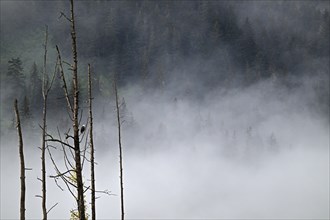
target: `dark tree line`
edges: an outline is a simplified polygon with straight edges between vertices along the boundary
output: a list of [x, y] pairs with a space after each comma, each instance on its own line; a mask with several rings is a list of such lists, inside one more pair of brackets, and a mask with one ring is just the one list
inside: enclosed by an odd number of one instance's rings
[[[165, 89], [169, 80], [180, 78], [189, 79], [197, 79], [209, 89], [216, 87], [230, 86], [232, 82], [238, 81], [248, 85], [266, 78], [279, 79], [303, 74], [305, 68], [303, 63], [316, 59], [329, 57], [329, 39], [330, 21], [328, 9], [319, 7], [317, 3], [296, 1], [291, 2], [279, 1], [265, 3], [259, 2], [249, 2], [244, 5], [255, 5], [259, 7], [260, 18], [256, 18], [252, 12], [243, 14], [239, 9], [244, 2], [227, 1], [83, 1], [78, 4], [78, 15], [82, 22], [77, 25], [77, 31], [85, 33], [79, 37], [81, 51], [80, 55], [82, 61], [92, 58], [96, 73], [93, 79], [93, 93], [95, 98], [111, 93], [111, 86], [102, 86], [102, 79], [108, 78], [112, 74], [118, 74], [118, 86], [131, 82], [140, 82], [144, 87]], [[6, 82], [10, 87], [15, 88], [14, 95], [7, 99], [10, 104], [13, 97], [18, 97], [24, 110], [31, 113], [22, 114], [22, 122], [24, 126], [24, 117], [34, 117], [38, 115], [42, 99], [40, 92], [41, 88], [40, 67], [33, 63], [22, 63], [21, 58], [12, 58], [8, 63]], [[49, 103], [57, 103], [50, 111], [66, 110], [62, 108], [65, 101], [62, 92], [60, 75], [55, 79], [53, 88], [49, 98]], [[52, 40], [57, 42], [63, 39], [62, 25], [53, 26]], [[273, 10], [281, 14], [272, 16], [282, 16], [278, 21], [271, 21]], [[35, 8], [42, 12], [48, 6], [44, 4], [36, 4]], [[64, 2], [56, 2], [54, 8], [65, 9]], [[73, 99], [73, 82], [69, 81], [70, 98]], [[187, 63], [195, 65], [194, 71], [189, 70]], [[329, 70], [328, 66], [318, 68], [325, 73]], [[69, 41], [64, 42], [63, 48], [70, 48]], [[67, 57], [69, 51], [64, 49], [63, 56]], [[81, 93], [81, 97], [87, 97], [87, 93]], [[314, 72], [315, 68], [308, 71]], [[313, 68], [311, 64], [308, 68]]]
[[[167, 74], [177, 66], [181, 64], [183, 60], [195, 57], [202, 59], [219, 59], [213, 66], [215, 70], [220, 65], [234, 65], [225, 61], [216, 54], [219, 50], [223, 53], [227, 53], [235, 66], [244, 70], [239, 77], [248, 78], [251, 83], [261, 79], [271, 77], [274, 69], [279, 77], [284, 77], [288, 74], [296, 74], [297, 63], [292, 62], [302, 60], [306, 55], [316, 57], [329, 55], [329, 11], [320, 9], [311, 3], [296, 2], [284, 4], [270, 3], [269, 7], [275, 7], [301, 19], [301, 24], [297, 24], [297, 30], [287, 30], [285, 26], [281, 29], [271, 28], [259, 24], [256, 20], [251, 20], [248, 16], [241, 18], [235, 9], [238, 3], [227, 1], [171, 1], [151, 2], [147, 1], [131, 2], [104, 2], [100, 1], [89, 5], [91, 11], [96, 10], [102, 13], [95, 18], [98, 26], [95, 30], [98, 34], [88, 32], [94, 36], [88, 36], [86, 26], [79, 27], [87, 33], [84, 38], [82, 46], [87, 54], [101, 60], [108, 59], [114, 64], [109, 67], [112, 71], [120, 73], [119, 80], [123, 81], [153, 79], [157, 81], [157, 70], [161, 68], [160, 65], [164, 65], [164, 70]], [[221, 73], [215, 73], [217, 84], [224, 83]], [[304, 32], [300, 31], [305, 20], [312, 26], [304, 28]], [[206, 80], [212, 71], [203, 75]]]
[[[275, 9], [283, 15], [280, 25], [269, 22], [269, 27], [259, 20], [272, 18], [264, 16], [258, 19], [248, 13], [244, 15], [238, 10], [241, 2], [231, 1], [90, 1], [81, 1], [78, 7], [79, 17], [89, 22], [81, 22], [76, 29], [84, 34], [80, 38], [82, 60], [92, 58], [97, 74], [94, 78], [95, 89], [94, 93], [96, 98], [103, 93], [96, 82], [103, 77], [107, 78], [109, 74], [118, 74], [118, 80], [119, 86], [128, 82], [143, 82], [145, 87], [163, 88], [173, 76], [173, 70], [177, 68], [186, 69], [181, 64], [198, 60], [202, 63], [209, 61], [207, 71], [203, 71], [202, 65], [197, 66], [196, 71], [190, 71], [185, 77], [196, 77], [210, 87], [214, 87], [227, 85], [230, 80], [240, 80], [249, 85], [262, 79], [269, 78], [284, 78], [290, 75], [300, 75], [301, 62], [317, 58], [329, 56], [329, 11], [318, 7], [315, 3], [298, 1], [290, 2], [277, 1], [265, 3], [260, 14], [272, 13], [271, 9]], [[34, 100], [29, 100], [31, 105], [39, 99], [36, 94], [40, 84], [34, 76], [31, 84]], [[54, 41], [58, 41], [63, 38], [62, 31], [56, 31], [56, 26], [53, 35]], [[262, 5], [264, 3], [252, 2], [244, 4]], [[64, 7], [62, 2], [57, 2], [58, 9]], [[14, 86], [18, 83], [22, 84], [22, 80], [14, 80]], [[65, 42], [64, 48], [70, 48], [69, 42]], [[47, 5], [39, 4], [40, 9], [44, 9]], [[176, 71], [175, 74], [181, 74], [186, 71]], [[86, 19], [93, 16], [93, 20]], [[32, 72], [36, 69], [34, 65]]]

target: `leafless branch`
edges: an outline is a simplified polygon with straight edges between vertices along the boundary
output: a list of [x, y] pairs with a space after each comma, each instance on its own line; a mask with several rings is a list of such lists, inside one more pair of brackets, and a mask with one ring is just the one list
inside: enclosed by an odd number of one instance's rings
[[63, 63], [71, 67], [72, 67], [72, 64], [66, 61], [62, 61]]
[[58, 183], [56, 177], [54, 180], [56, 184], [61, 191], [65, 191], [64, 190]]
[[70, 145], [57, 139], [51, 138], [50, 139], [46, 139], [46, 141], [52, 142], [56, 142], [66, 146], [72, 149], [75, 149]]
[[69, 21], [70, 22], [72, 22], [72, 20], [68, 17], [64, 14], [66, 13], [60, 12], [60, 15], [58, 19], [61, 19], [63, 17]]
[[68, 170], [62, 173], [58, 173], [60, 174], [53, 176], [51, 175], [48, 177], [53, 178], [57, 178], [63, 176], [68, 173], [72, 172], [76, 172], [73, 170]]
[[50, 147], [54, 149], [56, 149], [58, 148], [50, 144], [47, 144], [47, 147]]
[[[59, 178], [60, 177], [73, 197], [76, 199], [77, 199], [75, 195], [72, 191], [69, 185], [69, 184], [75, 186], [65, 178], [63, 174], [62, 176], [57, 177], [57, 178], [53, 178], [57, 186], [63, 191], [65, 190], [58, 184], [57, 179], [58, 178]], [[50, 148], [47, 148], [50, 158], [54, 166], [54, 168], [57, 174], [61, 173], [55, 162], [49, 149]]]
[[[86, 159], [87, 146], [88, 140], [87, 142], [88, 135], [86, 135], [85, 143], [83, 153], [82, 170], [83, 169], [84, 163]], [[87, 133], [88, 134], [87, 130], [85, 133]]]
[[[71, 169], [74, 169], [74, 167], [71, 163], [68, 157], [67, 156], [66, 149], [62, 143], [61, 147], [62, 146], [64, 161], [65, 165], [68, 171], [69, 169], [68, 165], [69, 167], [70, 165]], [[60, 132], [58, 126], [57, 129], [58, 135], [60, 139], [60, 141], [62, 141], [63, 143]], [[70, 153], [71, 151], [72, 157], [73, 155], [73, 154], [71, 150], [71, 148], [69, 148]], [[69, 144], [67, 140], [66, 138], [66, 144]], [[69, 128], [68, 133], [70, 130]]]
[[50, 91], [52, 87], [56, 74], [59, 60], [58, 61], [58, 57], [57, 57], [55, 65], [54, 72], [52, 76], [51, 82], [49, 86], [46, 91], [47, 96]]
[[86, 189], [84, 191], [84, 193], [90, 189], [90, 186], [86, 187]]
[[112, 192], [108, 190], [98, 191], [100, 190], [95, 190], [96, 193], [100, 193], [105, 194], [111, 196], [111, 195], [116, 196], [118, 195], [116, 194], [110, 193]]
[[68, 93], [67, 84], [65, 79], [63, 67], [62, 62], [61, 55], [58, 47], [56, 44], [56, 51], [57, 49], [59, 63], [61, 76], [63, 83], [63, 87], [65, 95], [67, 101], [68, 109], [72, 110], [71, 111], [72, 114], [73, 110], [69, 97]]
[[54, 208], [59, 204], [57, 203], [53, 205], [47, 212], [47, 214]]

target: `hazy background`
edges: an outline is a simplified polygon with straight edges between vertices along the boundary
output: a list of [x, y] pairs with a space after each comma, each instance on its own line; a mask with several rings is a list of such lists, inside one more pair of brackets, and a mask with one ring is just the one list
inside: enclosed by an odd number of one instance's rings
[[[86, 63], [92, 63], [94, 76], [94, 102], [96, 161], [96, 186], [98, 190], [110, 190], [114, 195], [109, 196], [100, 194], [96, 204], [98, 219], [120, 218], [119, 163], [114, 99], [111, 76], [118, 73], [120, 81], [119, 95], [122, 102], [123, 126], [125, 208], [128, 219], [199, 219], [203, 218], [230, 219], [329, 219], [329, 1], [200, 1], [162, 1], [158, 2], [136, 1], [81, 1], [76, 4], [79, 70], [83, 115], [83, 123], [87, 121], [86, 86]], [[68, 14], [69, 4], [64, 1], [1, 1], [1, 215], [1, 219], [17, 219], [19, 215], [19, 169], [17, 137], [12, 122], [12, 104], [15, 97], [19, 98], [23, 120], [23, 130], [26, 166], [34, 170], [26, 172], [27, 189], [26, 218], [35, 219], [41, 218], [41, 199], [34, 196], [41, 193], [40, 174], [40, 152], [41, 134], [39, 130], [41, 105], [38, 95], [43, 53], [44, 24], [49, 25], [49, 70], [53, 71], [55, 58], [54, 44], [59, 44], [65, 60], [70, 61], [70, 30], [65, 18], [58, 19], [60, 10]], [[49, 101], [49, 131], [55, 134], [56, 126], [65, 132], [69, 127], [60, 81], [56, 79]], [[69, 219], [69, 209], [75, 208], [75, 202], [67, 190], [63, 192], [48, 178], [48, 207], [59, 203], [48, 216], [54, 219]], [[8, 75], [9, 60], [17, 57], [22, 61], [22, 76], [14, 81]], [[55, 159], [63, 166], [62, 153], [52, 149]], [[47, 159], [47, 175], [56, 174], [52, 165]], [[85, 163], [85, 183], [89, 184], [89, 164]], [[20, 80], [23, 87], [17, 88], [15, 83]]]

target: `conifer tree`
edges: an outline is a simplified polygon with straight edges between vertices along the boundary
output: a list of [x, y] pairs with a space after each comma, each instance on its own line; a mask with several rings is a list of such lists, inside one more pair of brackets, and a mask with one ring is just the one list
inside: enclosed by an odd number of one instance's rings
[[12, 100], [14, 98], [18, 98], [19, 100], [23, 100], [26, 91], [25, 82], [25, 77], [23, 73], [23, 64], [20, 58], [12, 58], [12, 59], [8, 61], [8, 69], [6, 77], [6, 83], [12, 87], [10, 88], [14, 88], [9, 94], [8, 99]]
[[38, 110], [41, 109], [41, 105], [43, 97], [42, 96], [42, 82], [40, 78], [37, 64], [34, 62], [31, 68], [30, 75], [30, 84], [29, 86], [30, 90], [29, 94], [31, 98], [30, 101], [31, 106], [31, 110], [33, 113], [37, 113], [41, 112]]

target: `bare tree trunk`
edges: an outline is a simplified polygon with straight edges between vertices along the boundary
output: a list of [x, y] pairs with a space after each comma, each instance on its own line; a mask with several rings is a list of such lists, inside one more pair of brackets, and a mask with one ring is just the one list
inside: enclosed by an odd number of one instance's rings
[[42, 154], [41, 152], [42, 172], [42, 179], [41, 177], [42, 185], [42, 204], [43, 220], [46, 220], [47, 218], [46, 196], [46, 172], [45, 153], [46, 143], [45, 139], [46, 133], [46, 129], [47, 105], [47, 101], [48, 93], [46, 87], [46, 71], [47, 51], [48, 32], [48, 28], [46, 25], [45, 38], [44, 51], [45, 51], [44, 56], [44, 60], [43, 81], [43, 85], [42, 89], [43, 97], [43, 115], [42, 136], [42, 144], [41, 148]]
[[25, 164], [24, 159], [23, 142], [20, 118], [17, 103], [17, 99], [15, 99], [14, 107], [16, 118], [16, 125], [18, 133], [19, 143], [19, 148], [20, 168], [20, 181], [21, 187], [20, 206], [20, 218], [21, 220], [25, 220], [25, 196], [26, 192], [25, 179]]
[[119, 153], [120, 171], [120, 181], [121, 199], [121, 219], [124, 220], [124, 197], [123, 178], [123, 164], [122, 153], [121, 134], [121, 128], [120, 111], [118, 97], [117, 84], [116, 79], [114, 85], [115, 92], [116, 106], [117, 114], [118, 132]]
[[77, 203], [80, 220], [85, 220], [85, 214], [84, 193], [82, 175], [81, 155], [79, 139], [79, 123], [78, 119], [79, 105], [79, 97], [77, 67], [78, 69], [77, 51], [76, 34], [75, 30], [74, 9], [74, 5], [73, 0], [71, 0], [71, 33], [72, 43], [73, 63], [72, 67], [73, 71], [73, 88], [74, 92], [73, 121], [74, 143], [75, 158], [77, 185]]
[[92, 220], [94, 220], [96, 219], [95, 200], [95, 179], [94, 160], [94, 152], [93, 133], [93, 125], [92, 106], [92, 88], [91, 75], [90, 64], [88, 64], [88, 84], [89, 104], [89, 114], [90, 132], [90, 136], [89, 134], [90, 141], [91, 157], [90, 155], [91, 169], [91, 200]]

